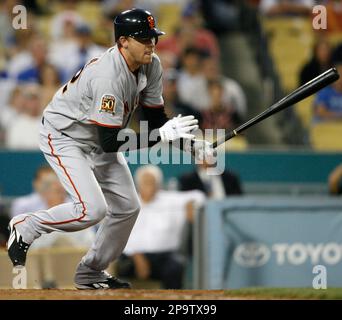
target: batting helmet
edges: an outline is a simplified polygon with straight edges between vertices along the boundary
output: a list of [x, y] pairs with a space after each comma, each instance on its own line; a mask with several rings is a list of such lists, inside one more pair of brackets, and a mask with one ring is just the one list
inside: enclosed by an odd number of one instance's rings
[[158, 42], [158, 36], [166, 34], [159, 30], [156, 26], [155, 20], [150, 12], [142, 9], [133, 8], [133, 9], [125, 11], [120, 14], [115, 18], [114, 22], [115, 42], [122, 36], [126, 36], [134, 38], [155, 38]]

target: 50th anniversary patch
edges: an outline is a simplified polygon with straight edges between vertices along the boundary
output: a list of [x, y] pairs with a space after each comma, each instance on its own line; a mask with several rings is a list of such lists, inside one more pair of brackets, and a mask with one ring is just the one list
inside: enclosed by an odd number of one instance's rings
[[115, 114], [116, 105], [116, 101], [114, 96], [112, 95], [110, 95], [106, 94], [108, 95], [103, 95], [101, 99], [101, 105], [99, 111], [100, 112], [104, 112], [112, 114]]

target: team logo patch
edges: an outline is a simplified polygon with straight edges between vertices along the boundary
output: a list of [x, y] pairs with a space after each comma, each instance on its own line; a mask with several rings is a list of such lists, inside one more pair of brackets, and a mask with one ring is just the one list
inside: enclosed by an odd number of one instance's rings
[[149, 25], [150, 29], [156, 28], [155, 27], [155, 21], [153, 17], [154, 16], [148, 16], [147, 18]]
[[101, 106], [99, 110], [99, 112], [104, 112], [112, 114], [115, 114], [115, 97], [111, 95], [103, 95], [101, 101]]

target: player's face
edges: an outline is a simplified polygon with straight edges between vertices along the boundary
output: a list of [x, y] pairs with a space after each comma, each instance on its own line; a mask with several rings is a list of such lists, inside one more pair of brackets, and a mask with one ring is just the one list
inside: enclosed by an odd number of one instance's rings
[[128, 48], [130, 52], [136, 63], [141, 64], [148, 64], [152, 62], [152, 54], [154, 53], [155, 45], [155, 38], [128, 38], [128, 42], [129, 44]]

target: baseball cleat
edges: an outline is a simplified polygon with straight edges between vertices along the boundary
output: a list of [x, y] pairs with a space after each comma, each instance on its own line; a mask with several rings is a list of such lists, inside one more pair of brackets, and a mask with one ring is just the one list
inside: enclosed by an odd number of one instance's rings
[[14, 267], [19, 265], [23, 266], [25, 265], [27, 253], [30, 246], [30, 245], [24, 242], [21, 235], [18, 231], [14, 226], [14, 222], [11, 221], [8, 227], [10, 232], [10, 235], [8, 240], [7, 245], [8, 254], [12, 262]]
[[104, 280], [97, 282], [86, 284], [76, 284], [75, 282], [75, 287], [80, 290], [95, 290], [102, 289], [106, 290], [111, 289], [131, 289], [131, 284], [127, 282], [125, 282], [117, 278], [113, 277], [109, 277], [105, 280]]

